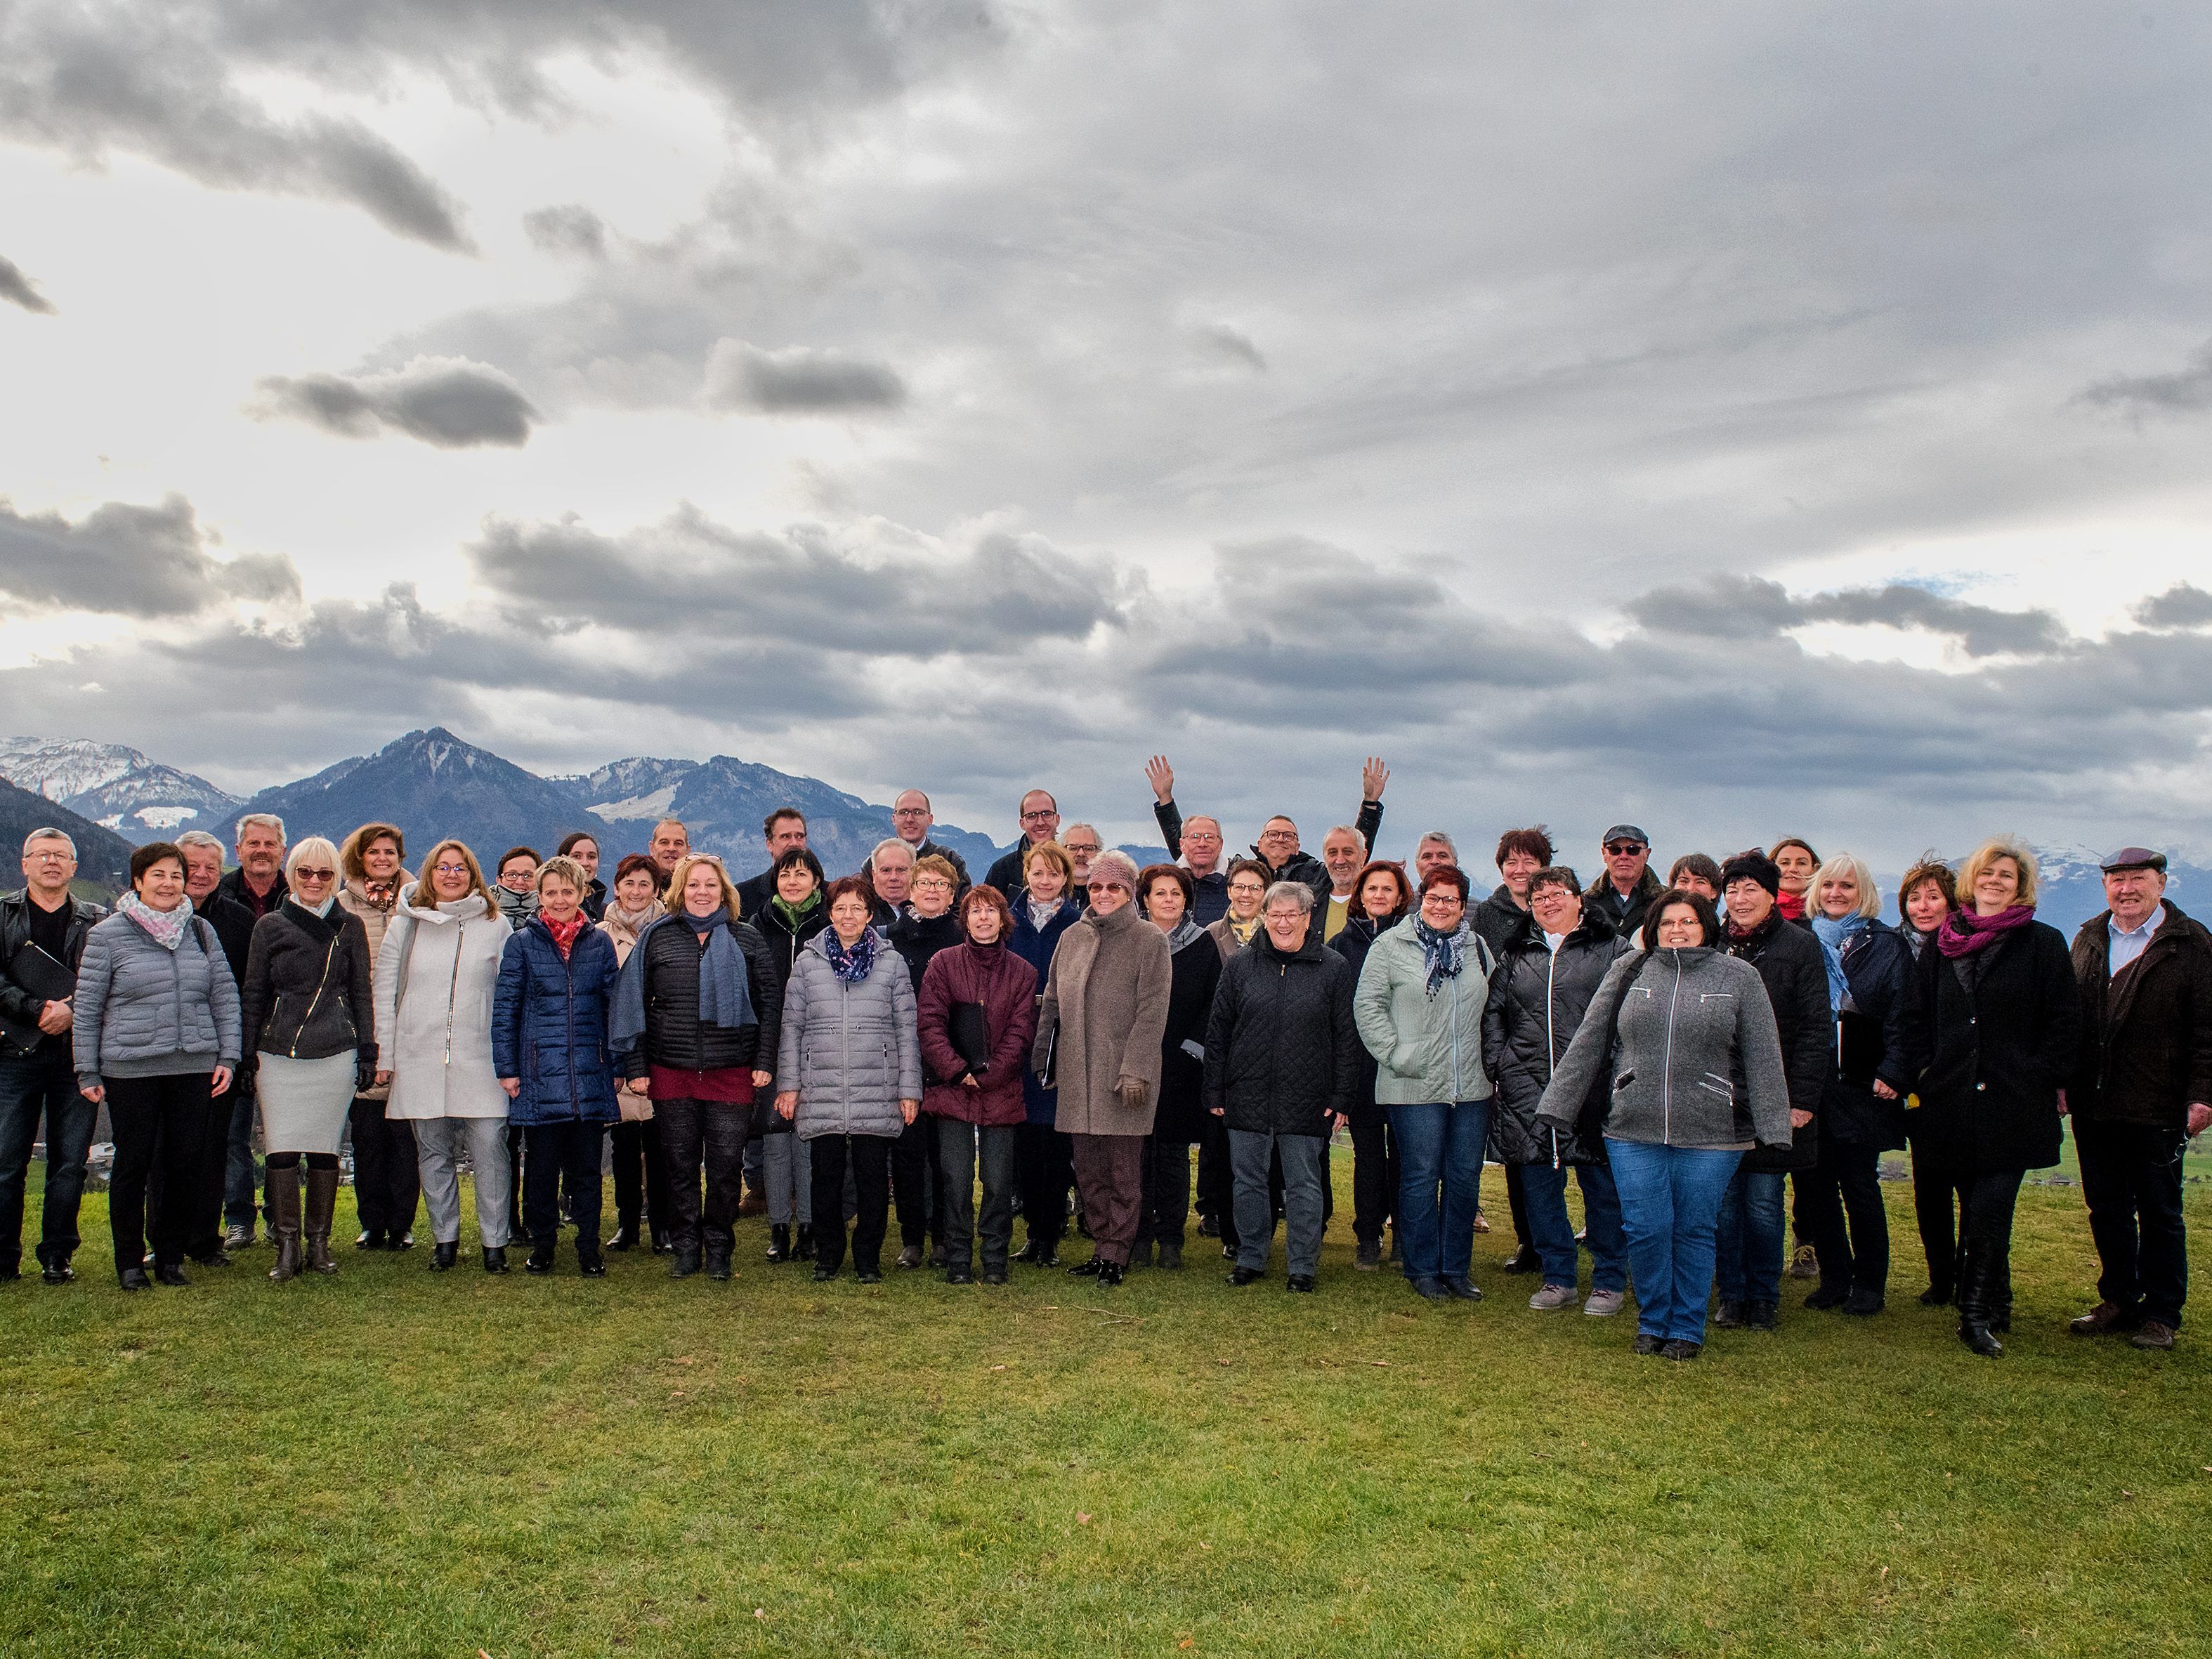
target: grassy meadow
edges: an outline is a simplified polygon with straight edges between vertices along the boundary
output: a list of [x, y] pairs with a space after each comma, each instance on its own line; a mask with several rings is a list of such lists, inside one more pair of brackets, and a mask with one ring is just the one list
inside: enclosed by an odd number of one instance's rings
[[[272, 1286], [264, 1247], [182, 1289], [125, 1296], [113, 1286], [103, 1199], [88, 1198], [78, 1285], [0, 1286], [0, 1377], [9, 1499], [0, 1515], [0, 1651], [10, 1656], [989, 1654], [2189, 1654], [2212, 1647], [2204, 1521], [2212, 1510], [2212, 1349], [2194, 1328], [2171, 1357], [2068, 1337], [2062, 1323], [2093, 1299], [2094, 1261], [2077, 1191], [2039, 1186], [2023, 1194], [2014, 1262], [2020, 1302], [2004, 1360], [1978, 1361], [1955, 1343], [1948, 1310], [1925, 1309], [1908, 1189], [1893, 1184], [1892, 1309], [1869, 1322], [1801, 1311], [1794, 1280], [1780, 1334], [1718, 1333], [1694, 1364], [1632, 1357], [1632, 1321], [1527, 1311], [1532, 1279], [1498, 1273], [1510, 1233], [1478, 1239], [1479, 1306], [1420, 1304], [1394, 1273], [1356, 1273], [1340, 1211], [1316, 1297], [1288, 1295], [1279, 1277], [1232, 1292], [1212, 1242], [1194, 1240], [1184, 1272], [1137, 1271], [1118, 1292], [1019, 1265], [1009, 1287], [950, 1287], [924, 1271], [867, 1288], [762, 1261], [765, 1223], [741, 1222], [737, 1280], [671, 1282], [651, 1255], [613, 1256], [606, 1279], [503, 1278], [462, 1267], [433, 1275], [426, 1246], [400, 1255], [340, 1250], [341, 1274]], [[2212, 1206], [2201, 1183], [2188, 1201], [2201, 1255]]]

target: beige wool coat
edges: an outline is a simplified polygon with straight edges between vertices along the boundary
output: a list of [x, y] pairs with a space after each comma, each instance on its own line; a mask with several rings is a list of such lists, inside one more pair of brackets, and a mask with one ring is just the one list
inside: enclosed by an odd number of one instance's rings
[[[1142, 1136], [1152, 1133], [1161, 1077], [1162, 1049], [1172, 983], [1171, 956], [1165, 934], [1143, 919], [1133, 903], [1103, 916], [1089, 911], [1064, 933], [1053, 957], [1032, 1053], [1032, 1068], [1042, 1068], [1058, 1034], [1055, 1070], [1058, 1089], [1055, 1127], [1066, 1133]], [[1142, 1105], [1133, 1110], [1121, 1103], [1115, 1087], [1123, 1076], [1139, 1079], [1147, 1086]]]
[[[349, 876], [342, 883], [336, 896], [338, 908], [361, 919], [368, 938], [372, 969], [378, 958], [381, 945], [394, 915], [398, 894], [414, 883], [415, 878], [403, 867], [398, 872], [392, 887], [392, 900], [380, 906], [369, 900], [363, 881]], [[384, 1102], [389, 1097], [389, 1085], [379, 1085], [357, 1093], [355, 1097]]]

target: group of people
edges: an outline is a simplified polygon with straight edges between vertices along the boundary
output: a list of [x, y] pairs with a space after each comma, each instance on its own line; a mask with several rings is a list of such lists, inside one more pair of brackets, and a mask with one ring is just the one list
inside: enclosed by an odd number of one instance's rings
[[[933, 842], [927, 796], [908, 790], [861, 871], [829, 879], [793, 807], [763, 824], [770, 867], [740, 884], [672, 818], [607, 875], [591, 834], [504, 853], [489, 878], [472, 848], [443, 839], [415, 863], [392, 823], [290, 843], [274, 817], [247, 815], [230, 850], [202, 831], [138, 848], [112, 915], [71, 896], [76, 849], [57, 829], [24, 843], [25, 890], [0, 900], [0, 1277], [18, 1278], [25, 1182], [40, 1117], [48, 1149], [39, 1267], [47, 1283], [68, 1283], [94, 1114], [108, 1110], [114, 1264], [124, 1289], [186, 1283], [185, 1262], [225, 1266], [266, 1216], [276, 1281], [338, 1270], [331, 1249], [343, 1138], [351, 1135], [361, 1249], [409, 1248], [419, 1202], [439, 1272], [459, 1260], [462, 1170], [471, 1171], [483, 1267], [554, 1271], [565, 1220], [581, 1273], [603, 1275], [606, 1249], [664, 1251], [672, 1277], [730, 1278], [741, 1209], [766, 1209], [769, 1258], [878, 1282], [896, 1203], [902, 1267], [1003, 1285], [1014, 1261], [1055, 1268], [1073, 1220], [1093, 1248], [1066, 1271], [1114, 1286], [1135, 1263], [1182, 1267], [1194, 1202], [1240, 1288], [1263, 1279], [1279, 1227], [1290, 1290], [1313, 1292], [1334, 1201], [1329, 1143], [1349, 1129], [1356, 1267], [1395, 1261], [1418, 1296], [1470, 1301], [1484, 1164], [1500, 1163], [1533, 1310], [1611, 1316], [1635, 1300], [1638, 1352], [1694, 1358], [1711, 1323], [1773, 1329], [1788, 1272], [1818, 1277], [1803, 1305], [1864, 1317], [1884, 1309], [1891, 1263], [1880, 1155], [1909, 1146], [1930, 1304], [1956, 1304], [1961, 1341], [1993, 1358], [2009, 1324], [2011, 1217], [2025, 1173], [2056, 1163], [2070, 1115], [2101, 1272], [2099, 1302], [2072, 1328], [2171, 1348], [2186, 1293], [2182, 1151], [2212, 1118], [2212, 935], [2164, 896], [2165, 857], [2130, 847], [2105, 862], [2107, 909], [2068, 941], [2036, 917], [2038, 863], [2021, 842], [1993, 838], [1956, 866], [1924, 858], [1899, 883], [1892, 923], [1866, 863], [1790, 837], [1720, 860], [1688, 853], [1660, 879], [1641, 828], [1615, 824], [1586, 884], [1535, 826], [1499, 838], [1496, 889], [1479, 896], [1449, 833], [1425, 833], [1407, 862], [1375, 858], [1389, 769], [1368, 763], [1358, 812], [1310, 853], [1282, 816], [1231, 859], [1218, 818], [1182, 815], [1165, 757], [1146, 768], [1172, 860], [1142, 868], [1036, 789], [1020, 801], [1021, 842], [975, 884], [959, 854]], [[617, 1227], [602, 1241], [603, 1176], [611, 1157]]]

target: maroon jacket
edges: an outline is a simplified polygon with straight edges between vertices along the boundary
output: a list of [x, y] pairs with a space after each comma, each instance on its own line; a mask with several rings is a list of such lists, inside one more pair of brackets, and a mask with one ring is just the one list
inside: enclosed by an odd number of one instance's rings
[[1038, 984], [1035, 969], [1002, 945], [985, 948], [969, 943], [945, 949], [931, 958], [919, 992], [920, 1046], [927, 1079], [958, 1078], [967, 1068], [951, 1042], [949, 1028], [953, 1006], [965, 1001], [982, 1004], [992, 1056], [979, 1090], [960, 1083], [927, 1082], [922, 1109], [952, 1120], [992, 1127], [1013, 1126], [1026, 1121], [1022, 1074], [1036, 1031]]

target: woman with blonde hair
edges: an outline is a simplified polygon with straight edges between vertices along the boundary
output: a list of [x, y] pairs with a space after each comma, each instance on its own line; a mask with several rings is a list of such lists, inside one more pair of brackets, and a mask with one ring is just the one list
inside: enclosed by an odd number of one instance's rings
[[744, 1157], [756, 1091], [768, 1087], [781, 1028], [781, 988], [767, 944], [739, 915], [739, 898], [720, 860], [694, 854], [676, 863], [667, 889], [671, 913], [647, 925], [621, 971], [611, 1010], [610, 1038], [632, 1097], [651, 1097], [671, 1194], [668, 1226], [674, 1255], [669, 1275], [681, 1279], [703, 1270], [711, 1279], [730, 1279]]
[[506, 1135], [508, 1101], [495, 1074], [491, 1043], [493, 1006], [503, 949], [512, 933], [471, 849], [456, 839], [439, 842], [423, 860], [422, 878], [402, 889], [374, 969], [374, 1002], [380, 1060], [377, 1081], [389, 1089], [386, 1116], [410, 1128], [434, 1243], [432, 1270], [448, 1271], [458, 1259], [460, 1218], [459, 1165], [465, 1149], [474, 1171], [475, 1199], [485, 1272], [506, 1272], [513, 1172]]
[[[278, 1256], [270, 1277], [281, 1282], [295, 1278], [303, 1264], [325, 1275], [337, 1272], [328, 1249], [339, 1176], [339, 1144], [352, 1098], [374, 1082], [377, 1064], [371, 958], [364, 924], [336, 902], [341, 865], [337, 848], [325, 836], [310, 836], [290, 848], [284, 867], [288, 896], [255, 924], [241, 994], [246, 1065], [253, 1068], [266, 1147]], [[304, 1208], [296, 1172], [304, 1158], [307, 1167]]]
[[1835, 1061], [1816, 1117], [1817, 1162], [1796, 1179], [1821, 1281], [1804, 1304], [1862, 1316], [1879, 1312], [1884, 1305], [1890, 1255], [1887, 1214], [1878, 1181], [1881, 1152], [1905, 1146], [1903, 1099], [1911, 1079], [1909, 1026], [1914, 1016], [1912, 952], [1903, 939], [1880, 919], [1881, 895], [1865, 860], [1843, 853], [1824, 862], [1813, 882], [1813, 929], [1821, 946], [1836, 1032]]
[[[349, 1113], [354, 1157], [354, 1185], [360, 1231], [355, 1248], [404, 1249], [412, 1248], [412, 1226], [419, 1194], [416, 1146], [411, 1127], [388, 1114], [386, 1085], [376, 1083], [356, 1095]], [[358, 826], [340, 845], [338, 905], [363, 923], [374, 970], [402, 889], [414, 879], [404, 866], [404, 834], [396, 825], [375, 821]]]
[[2075, 1063], [2080, 1010], [2067, 942], [2057, 930], [2034, 919], [2039, 876], [2036, 858], [2022, 842], [2007, 836], [1986, 842], [1964, 862], [1957, 884], [1966, 902], [1945, 920], [1917, 963], [1919, 1013], [1925, 1024], [1915, 1138], [1936, 1165], [1957, 1174], [1966, 1188], [1957, 1291], [1960, 1340], [1978, 1354], [1994, 1358], [2003, 1352], [1996, 1333], [2009, 1328], [2009, 1245], [2015, 1201], [2027, 1170], [2056, 1164], [2062, 1147], [2063, 1085]]

